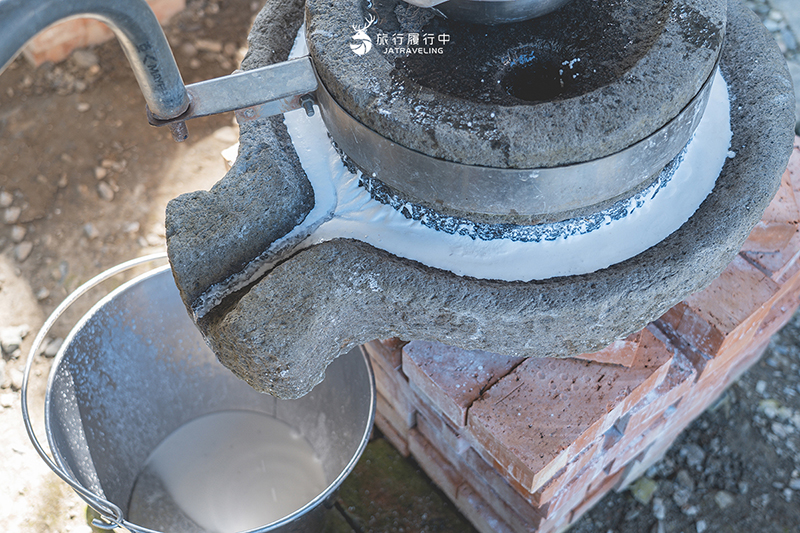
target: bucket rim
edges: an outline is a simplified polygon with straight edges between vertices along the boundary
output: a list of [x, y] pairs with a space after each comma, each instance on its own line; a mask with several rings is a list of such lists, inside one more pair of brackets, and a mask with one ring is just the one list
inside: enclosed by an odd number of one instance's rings
[[[100, 299], [83, 315], [76, 321], [55, 356], [49, 372], [44, 402], [44, 424], [47, 441], [54, 463], [45, 460], [49, 467], [74, 489], [80, 497], [114, 527], [120, 526], [136, 533], [167, 533], [144, 527], [129, 521], [119, 506], [107, 500], [101, 489], [100, 494], [82, 484], [72, 473], [66, 464], [61, 453], [55, 453], [59, 448], [55, 443], [50, 412], [53, 399], [54, 382], [59, 369], [64, 364], [67, 348], [84, 325], [101, 309], [124, 292], [135, 286], [170, 270], [170, 264], [153, 268], [125, 282]], [[349, 461], [333, 481], [313, 499], [297, 510], [277, 520], [252, 529], [244, 530], [237, 533], [268, 533], [289, 524], [317, 507], [326, 503], [353, 470], [360, 459], [369, 441], [369, 437], [373, 429], [377, 398], [374, 372], [369, 358], [359, 346], [352, 349], [358, 350], [365, 367], [369, 383], [368, 416], [357, 447]], [[141, 260], [135, 260], [107, 270], [87, 282], [72, 293], [65, 302], [77, 294], [62, 310], [56, 309], [51, 315], [40, 333], [43, 340], [46, 334], [45, 326], [54, 324], [57, 312], [59, 317], [80, 295], [109, 278], [141, 264]], [[98, 508], [98, 503], [110, 504], [111, 513], [106, 509]], [[151, 261], [167, 257], [165, 253], [150, 257]], [[102, 527], [102, 524], [95, 522], [96, 526]]]

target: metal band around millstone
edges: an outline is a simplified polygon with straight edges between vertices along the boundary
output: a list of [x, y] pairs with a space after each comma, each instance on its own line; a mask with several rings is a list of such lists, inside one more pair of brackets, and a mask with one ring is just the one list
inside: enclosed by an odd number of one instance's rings
[[[436, 3], [432, 7], [448, 18], [481, 24], [506, 24], [526, 20], [545, 15], [563, 6], [571, 0], [448, 0], [442, 3]], [[420, 4], [423, 2], [410, 2], [414, 4]]]
[[631, 195], [646, 186], [688, 143], [703, 115], [717, 67], [716, 65], [698, 93], [677, 116], [651, 135], [621, 151], [599, 159], [554, 168], [516, 169], [474, 166], [434, 158], [393, 142], [361, 123], [336, 103], [320, 79], [316, 93], [323, 120], [332, 138], [349, 158], [366, 174], [376, 177], [411, 201], [437, 208], [445, 208], [467, 214], [538, 217], [574, 211], [614, 199]]

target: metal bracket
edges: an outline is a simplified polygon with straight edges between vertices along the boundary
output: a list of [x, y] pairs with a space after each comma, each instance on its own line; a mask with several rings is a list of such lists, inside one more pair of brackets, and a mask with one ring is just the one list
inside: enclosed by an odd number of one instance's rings
[[308, 101], [305, 97], [316, 91], [318, 84], [310, 58], [306, 56], [301, 58], [295, 59], [249, 71], [238, 71], [230, 75], [200, 82], [186, 86], [190, 102], [188, 109], [182, 115], [169, 119], [161, 119], [154, 116], [148, 108], [147, 113], [148, 122], [155, 127], [169, 126], [176, 141], [180, 142], [188, 136], [184, 122], [191, 119], [235, 110], [238, 121], [246, 121], [279, 114], [303, 107], [308, 113]]

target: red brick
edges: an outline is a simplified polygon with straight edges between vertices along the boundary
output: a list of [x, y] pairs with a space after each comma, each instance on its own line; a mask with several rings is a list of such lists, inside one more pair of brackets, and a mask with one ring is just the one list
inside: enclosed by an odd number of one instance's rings
[[624, 472], [621, 470], [615, 473], [596, 480], [592, 485], [591, 489], [582, 502], [572, 510], [569, 520], [569, 524], [573, 524], [578, 520], [607, 494], [611, 490], [619, 483]]
[[542, 517], [538, 510], [538, 506], [529, 501], [506, 481], [470, 447], [458, 452], [452, 447], [450, 439], [444, 434], [422, 414], [417, 414], [417, 429], [437, 451], [447, 459], [469, 485], [494, 511], [500, 517], [514, 529], [520, 531], [538, 524]]
[[465, 427], [467, 410], [479, 396], [521, 362], [522, 358], [505, 356], [482, 351], [469, 351], [432, 342], [413, 341], [403, 348], [403, 371], [411, 382], [429, 399], [436, 410], [440, 412], [456, 427]]
[[566, 466], [561, 469], [535, 493], [529, 493], [525, 487], [512, 478], [505, 481], [512, 487], [514, 491], [533, 504], [538, 513], [545, 517], [551, 515], [551, 507], [555, 497], [574, 481], [576, 477], [585, 473], [589, 467], [594, 471], [600, 470], [599, 457], [603, 455], [601, 441], [598, 441], [585, 450], [570, 459]]
[[[800, 270], [800, 232], [797, 232], [789, 242], [784, 250], [774, 255], [777, 263], [778, 259], [777, 256], [785, 254], [786, 258], [781, 257], [780, 260], [783, 264], [783, 267], [773, 272], [771, 278], [777, 282], [782, 284], [788, 279], [796, 275]], [[751, 255], [747, 254], [749, 260]]]
[[86, 46], [85, 29], [85, 23], [81, 18], [60, 23], [46, 30], [30, 41], [23, 51], [24, 57], [31, 63], [36, 66], [48, 61], [56, 63], [65, 60], [74, 49]]
[[[774, 221], [797, 225], [800, 211], [797, 201], [800, 197], [800, 144], [800, 140], [795, 137], [795, 145], [786, 171], [782, 177], [781, 187], [773, 201], [767, 209], [762, 220], [765, 226]], [[774, 250], [758, 250], [759, 246], [753, 246], [752, 241], [755, 240], [753, 235], [748, 239], [742, 252], [743, 256], [770, 275], [773, 280], [780, 283], [800, 270], [798, 259], [800, 255], [800, 232], [795, 232], [784, 246]]]
[[446, 435], [448, 434], [441, 431], [441, 426], [434, 422], [421, 411], [417, 413], [417, 422], [416, 429], [428, 442], [451, 462], [455, 466], [460, 466], [461, 455], [467, 451], [468, 447], [458, 450], [453, 447], [454, 441]]
[[552, 521], [563, 517], [568, 519], [573, 509], [582, 502], [586, 495], [591, 482], [601, 476], [602, 472], [591, 464], [581, 472], [565, 487], [554, 497], [548, 510], [547, 520]]
[[[552, 492], [544, 487], [534, 493], [530, 492], [529, 488], [509, 475], [505, 466], [494, 458], [471, 433], [467, 432], [463, 435], [469, 440], [471, 447], [464, 453], [464, 458], [468, 465], [475, 470], [482, 473], [490, 483], [493, 489], [500, 494], [505, 494], [503, 486], [508, 486], [512, 492], [520, 496], [536, 508], [540, 513], [545, 513], [549, 504], [541, 501], [542, 494]], [[565, 471], [565, 467], [555, 473], [554, 478], [556, 478]], [[490, 472], [495, 474], [490, 478]], [[560, 485], [554, 488], [560, 490]]]
[[744, 352], [741, 356], [737, 358], [735, 363], [729, 370], [726, 376], [724, 387], [726, 388], [737, 379], [748, 369], [760, 359], [768, 347], [770, 342], [770, 338], [766, 338], [762, 343], [752, 347]]
[[787, 222], [775, 221], [766, 221], [762, 220], [754, 227], [742, 250], [743, 253], [754, 252], [763, 257], [766, 254], [776, 254], [787, 246], [798, 230], [796, 224]]
[[431, 445], [427, 440], [417, 429], [412, 429], [409, 434], [409, 450], [419, 464], [426, 473], [436, 484], [451, 500], [455, 502], [459, 485], [463, 484], [463, 479], [461, 475], [444, 456]]
[[613, 426], [606, 431], [597, 441], [601, 447], [601, 455], [604, 457], [608, 455], [610, 450], [614, 449], [624, 437], [623, 429], [620, 429], [620, 423], [627, 417], [623, 417]]
[[565, 532], [569, 524], [569, 513], [565, 512], [552, 519], [547, 520], [541, 523], [537, 532], [538, 533], [560, 533]]
[[624, 399], [621, 408], [622, 413], [628, 413], [636, 405], [640, 404], [644, 398], [662, 383], [675, 364], [675, 350], [664, 335], [655, 326], [648, 326], [639, 333], [639, 339], [634, 361], [630, 372], [626, 374], [629, 382], [628, 393]]
[[[685, 307], [679, 323], [675, 329], [676, 333], [704, 354], [716, 359], [719, 354], [734, 353], [737, 348], [746, 345], [756, 333], [758, 327], [769, 311], [769, 304], [779, 291], [779, 286], [740, 256], [736, 256], [720, 276], [706, 289], [690, 296], [684, 301]], [[704, 371], [705, 364], [699, 366], [698, 370]], [[670, 325], [674, 324], [674, 318], [669, 317]]]
[[[463, 483], [456, 488], [458, 506], [471, 510], [466, 515], [484, 530], [527, 530], [523, 510], [535, 509], [546, 518], [539, 523], [537, 532], [555, 531], [576, 520], [610, 489], [627, 485], [663, 456], [678, 434], [713, 402], [739, 373], [758, 359], [773, 333], [790, 317], [800, 301], [800, 270], [780, 265], [775, 272], [749, 255], [739, 256], [711, 286], [674, 307], [658, 321], [659, 327], [650, 326], [607, 351], [618, 355], [634, 347], [631, 369], [576, 360], [526, 360], [482, 395], [459, 404], [453, 400], [452, 387], [457, 381], [441, 384], [448, 375], [459, 371], [445, 366], [426, 371], [404, 354], [403, 364], [415, 402], [437, 390], [443, 396], [426, 405], [419, 405], [418, 428], [410, 433], [427, 443], [428, 449], [415, 441], [430, 468], [442, 470], [431, 478], [444, 477], [448, 495], [459, 478]], [[779, 242], [793, 266], [789, 251], [795, 238], [784, 239], [774, 224], [790, 219], [793, 196], [800, 181], [800, 172], [788, 172], [779, 195], [765, 215], [765, 233], [753, 235], [749, 244], [758, 243], [762, 250]], [[466, 435], [436, 411], [448, 401], [457, 406], [457, 413], [466, 413]], [[467, 436], [477, 449], [462, 449]], [[446, 473], [449, 465], [461, 478]]]
[[148, 3], [159, 21], [163, 25], [173, 16], [185, 8], [185, 0], [148, 0]]
[[772, 304], [766, 316], [760, 325], [756, 333], [755, 337], [770, 337], [776, 333], [789, 321], [800, 304], [800, 270], [796, 275], [785, 283], [782, 289], [786, 288], [780, 298]]
[[390, 403], [386, 400], [382, 394], [378, 393], [376, 396], [376, 412], [380, 413], [395, 430], [400, 435], [406, 440], [408, 437], [408, 432], [413, 426], [406, 423], [407, 421], [396, 411], [392, 407]]
[[671, 330], [677, 331], [684, 313], [685, 313], [687, 306], [683, 301], [674, 306], [656, 321], [666, 324]]
[[610, 472], [615, 472], [642, 458], [647, 450], [657, 441], [664, 439], [670, 432], [673, 426], [685, 427], [682, 420], [677, 415], [677, 408], [670, 408], [651, 421], [649, 427], [637, 434], [631, 435], [631, 439], [621, 441], [615, 449], [611, 450], [610, 457], [614, 460], [605, 467]]
[[627, 464], [617, 472], [622, 474], [614, 488], [618, 492], [624, 491], [630, 483], [637, 479], [642, 475], [654, 464], [662, 459], [666, 452], [672, 445], [678, 436], [689, 423], [685, 423], [677, 414], [664, 428], [663, 432], [638, 454], [635, 459]]
[[[433, 410], [429, 404], [423, 401], [414, 404], [417, 411], [417, 422], [422, 415], [430, 426], [439, 435], [439, 439], [445, 443], [454, 453], [459, 454], [464, 453], [470, 446], [470, 442], [464, 436], [445, 419]], [[411, 384], [412, 389], [415, 387]]]
[[615, 472], [622, 469], [644, 449], [646, 448], [646, 431], [638, 434], [628, 436], [619, 442], [607, 452], [603, 459], [604, 470], [611, 472]]
[[388, 421], [380, 412], [375, 412], [375, 424], [390, 444], [392, 444], [403, 457], [409, 457], [409, 449], [407, 439], [400, 435]]
[[593, 480], [589, 484], [587, 488], [587, 494], [591, 494], [595, 492], [600, 487], [605, 484], [606, 480], [611, 477], [619, 473], [619, 471], [615, 471], [609, 467], [601, 468], [600, 474]]
[[[791, 277], [800, 271], [800, 254], [800, 233], [797, 233], [787, 245], [785, 249], [780, 251], [780, 255], [779, 259], [783, 265], [782, 269], [775, 270], [772, 277], [776, 281], [780, 283]], [[796, 201], [800, 198], [800, 138], [795, 137], [794, 149], [787, 168], [787, 172]], [[763, 260], [770, 259], [766, 256]]]
[[515, 532], [506, 522], [501, 519], [481, 497], [478, 493], [473, 490], [468, 484], [464, 484], [459, 487], [457, 498], [454, 503], [462, 513], [480, 533], [520, 533], [519, 531]]
[[456, 453], [424, 416], [418, 415], [417, 429], [438, 452], [448, 460], [453, 467], [457, 470], [464, 480], [503, 521], [510, 525], [516, 531], [527, 530], [540, 522], [541, 516], [533, 505], [512, 490], [511, 494], [515, 495], [515, 498], [504, 498], [500, 496], [493, 489], [485, 478], [468, 466], [463, 453]]
[[633, 408], [624, 421], [623, 432], [627, 435], [640, 433], [646, 429], [654, 419], [661, 415], [665, 410], [679, 401], [692, 390], [697, 374], [695, 369], [683, 354], [676, 354], [671, 364], [669, 371], [659, 386], [648, 394], [642, 401]]
[[628, 463], [617, 472], [623, 472], [615, 488], [616, 492], [622, 492], [627, 489], [630, 484], [646, 472], [646, 468], [643, 469], [643, 459], [649, 451], [649, 449], [643, 449], [636, 458]]
[[539, 498], [539, 512], [545, 516], [551, 516], [553, 511], [552, 507], [556, 503], [559, 496], [565, 488], [569, 486], [580, 476], [585, 475], [587, 471], [598, 472], [601, 468], [600, 460], [603, 455], [602, 450], [602, 440], [599, 440], [588, 448], [569, 461], [567, 465], [540, 489], [536, 494]]
[[113, 32], [103, 23], [96, 20], [86, 20], [85, 33], [85, 45], [95, 45], [110, 40], [113, 36]]
[[607, 347], [597, 352], [578, 355], [573, 357], [580, 359], [601, 363], [614, 364], [618, 364], [627, 367], [632, 366], [639, 345], [640, 331], [630, 335], [624, 339], [615, 341]]
[[413, 427], [414, 423], [414, 394], [411, 390], [408, 383], [399, 370], [388, 372], [380, 365], [376, 364], [372, 366], [375, 379], [376, 389], [404, 421], [404, 426]]
[[513, 505], [519, 509], [531, 508], [536, 510], [537, 516], [540, 509], [546, 511], [546, 504], [539, 504], [539, 494], [532, 494], [521, 491], [512, 486], [506, 478], [501, 475], [499, 471], [484, 460], [478, 452], [470, 448], [463, 453], [462, 458], [464, 464], [478, 476], [497, 494], [505, 501]]
[[792, 275], [788, 275], [788, 272], [778, 281], [779, 287], [776, 293], [768, 304], [768, 307], [774, 307], [775, 303], [776, 302], [784, 298], [787, 294], [792, 294], [796, 296], [800, 295], [800, 268], [792, 270]]
[[795, 136], [793, 150], [787, 168], [792, 186], [793, 189], [796, 195], [800, 195], [800, 137]]
[[[781, 298], [771, 302], [766, 315], [748, 344], [718, 355], [715, 360], [708, 363], [704, 372], [712, 376], [716, 379], [724, 379], [726, 386], [736, 379], [748, 368], [758, 360], [768, 344], [770, 337], [776, 333], [789, 321], [800, 304], [800, 270], [793, 278], [789, 279], [779, 291]], [[724, 378], [719, 376], [724, 374]]]
[[374, 340], [365, 344], [364, 347], [369, 355], [376, 363], [381, 365], [387, 372], [395, 371], [400, 369], [402, 364], [402, 347], [405, 343], [395, 338], [383, 340]]
[[[669, 373], [674, 357], [674, 349], [668, 344], [664, 335], [655, 328], [649, 326], [640, 333], [634, 366], [623, 374], [629, 385], [623, 389], [613, 410], [609, 410], [607, 415], [598, 419], [589, 429], [576, 439], [573, 445], [573, 450], [581, 450], [590, 443], [602, 437], [609, 429], [618, 424], [620, 420], [627, 416], [636, 406], [641, 404], [662, 382]], [[588, 402], [596, 399], [587, 397]]]
[[568, 464], [573, 456], [588, 446], [613, 425], [617, 419], [659, 385], [668, 371], [673, 355], [651, 331], [645, 330], [634, 367], [630, 368], [567, 359], [563, 360], [528, 359], [476, 401], [469, 412], [468, 426], [481, 449], [529, 492], [535, 493]]
[[698, 416], [722, 394], [727, 384], [727, 373], [718, 373], [702, 376], [691, 392], [687, 394], [678, 406], [676, 414], [675, 424], [684, 427]]
[[629, 433], [612, 448], [608, 452], [604, 462], [604, 471], [611, 473], [619, 471], [633, 462], [640, 459], [643, 454], [654, 442], [662, 440], [669, 434], [673, 427], [685, 427], [684, 422], [678, 414], [679, 400], [647, 421], [647, 426], [637, 432]]
[[[762, 330], [753, 337], [748, 345], [724, 353], [717, 359], [710, 363], [718, 363], [714, 365], [709, 364], [701, 375], [699, 388], [726, 387], [745, 370], [758, 360], [769, 343], [770, 337]], [[778, 324], [772, 322], [773, 327]]]
[[[768, 254], [773, 256], [784, 249], [797, 231], [798, 221], [800, 220], [798, 207], [792, 186], [788, 170], [783, 174], [780, 188], [773, 199], [764, 212], [760, 221], [754, 228], [742, 247], [741, 252], [748, 253], [754, 253], [760, 257]], [[774, 263], [768, 263], [768, 270], [772, 271], [780, 269], [783, 265]], [[799, 161], [790, 161], [790, 164], [797, 164]]]
[[[796, 280], [790, 279], [774, 294], [783, 296], [778, 300], [771, 298], [766, 307], [767, 314], [755, 333], [751, 336], [746, 344], [734, 343], [716, 354], [714, 359], [709, 360], [698, 381], [677, 406], [674, 414], [664, 422], [660, 420], [653, 424], [658, 426], [658, 439], [643, 439], [637, 444], [637, 448], [649, 445], [642, 458], [628, 465], [623, 486], [636, 478], [660, 458], [673, 441], [688, 424], [712, 404], [730, 383], [748, 367], [758, 360], [769, 342], [769, 336], [776, 331], [784, 320], [790, 319], [797, 301], [797, 288], [791, 285]], [[619, 460], [624, 461], [626, 455], [620, 455]], [[635, 450], [630, 450], [628, 454], [632, 455]], [[666, 317], [674, 323], [674, 318]], [[614, 469], [618, 468], [618, 464], [614, 464]]]
[[787, 289], [777, 284], [738, 255], [719, 277], [706, 289], [688, 297], [680, 307], [682, 311], [679, 320], [675, 312], [664, 315], [656, 323], [692, 362], [700, 373], [713, 373], [730, 365], [729, 359], [751, 343], [760, 325], [769, 312], [773, 301]]
[[[734, 375], [738, 377], [739, 373], [758, 360], [763, 352], [763, 350], [758, 351], [762, 344], [765, 348], [769, 341], [769, 337], [763, 336], [754, 336], [750, 343], [746, 346], [739, 347], [730, 353], [724, 353], [722, 357], [717, 358], [709, 363], [706, 370], [701, 375], [698, 386], [701, 388], [706, 388], [710, 387], [709, 383], [713, 382], [715, 387], [720, 386], [724, 389], [732, 380], [731, 376]], [[759, 353], [754, 353], [755, 349]]]

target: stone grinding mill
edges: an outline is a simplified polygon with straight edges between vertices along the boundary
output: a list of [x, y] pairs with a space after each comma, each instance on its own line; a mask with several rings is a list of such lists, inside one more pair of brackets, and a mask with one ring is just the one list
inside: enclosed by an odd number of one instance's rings
[[[255, 388], [289, 398], [303, 394], [323, 377], [325, 365], [339, 354], [372, 338], [422, 339], [512, 355], [560, 357], [595, 350], [642, 327], [687, 295], [710, 283], [734, 255], [774, 193], [792, 145], [792, 87], [781, 56], [757, 22], [737, 2], [585, 2], [577, 0], [544, 17], [491, 27], [440, 17], [401, 2], [268, 3], [255, 23], [245, 71], [296, 57], [312, 63], [321, 117], [262, 118], [259, 106], [237, 112], [242, 128], [238, 163], [214, 189], [182, 196], [171, 203], [167, 213], [168, 246], [173, 272], [186, 304], [222, 362]], [[368, 52], [357, 51], [359, 31], [372, 44]], [[407, 44], [418, 33], [420, 44]]]
[[[146, 97], [150, 123], [170, 126], [177, 141], [187, 138], [186, 119], [235, 109], [242, 129], [238, 164], [210, 191], [184, 195], [169, 204], [166, 220], [169, 255], [175, 279], [187, 308], [222, 363], [257, 389], [287, 398], [302, 396], [324, 377], [324, 368], [340, 354], [370, 339], [397, 336], [515, 355], [561, 357], [597, 349], [640, 328], [687, 295], [707, 285], [731, 259], [773, 195], [792, 146], [791, 82], [783, 61], [767, 35], [739, 4], [713, 0], [627, 2], [548, 2], [464, 0], [444, 2], [268, 2], [256, 20], [242, 72], [184, 87], [161, 30], [138, 1], [128, 7], [36, 1], [35, 16], [26, 15], [31, 3], [4, 0], [3, 65], [35, 32], [62, 18], [84, 14], [100, 18], [115, 28]], [[322, 117], [269, 118], [295, 108], [313, 115], [316, 104]]]
[[715, 278], [738, 250], [774, 194], [791, 147], [793, 117], [791, 84], [781, 56], [757, 21], [737, 1], [597, 2], [574, 0], [536, 19], [528, 2], [415, 2], [387, 1], [309, 2], [267, 2], [250, 35], [251, 47], [241, 73], [184, 88], [162, 44], [138, 41], [136, 31], [121, 37], [148, 99], [150, 123], [170, 126], [177, 140], [186, 138], [186, 119], [234, 109], [241, 124], [241, 149], [235, 166], [214, 189], [181, 196], [167, 207], [167, 239], [173, 275], [187, 309], [221, 362], [254, 388], [284, 398], [302, 397], [324, 378], [326, 366], [338, 356], [371, 339], [396, 336], [520, 356], [559, 357], [595, 350], [641, 327]]

